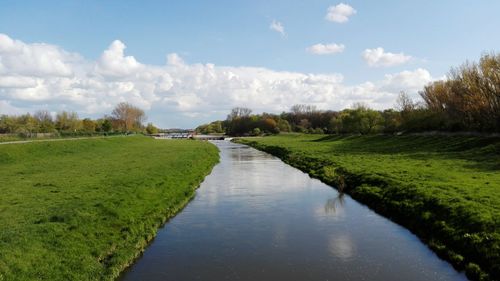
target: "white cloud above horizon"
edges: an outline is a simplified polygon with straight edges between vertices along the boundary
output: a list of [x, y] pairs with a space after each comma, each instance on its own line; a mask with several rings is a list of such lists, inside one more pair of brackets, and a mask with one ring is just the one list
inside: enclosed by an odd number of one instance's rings
[[332, 54], [341, 53], [345, 50], [345, 46], [346, 45], [333, 43], [327, 44], [318, 43], [307, 48], [306, 47], [306, 51], [312, 54], [319, 55], [327, 55]]
[[286, 36], [285, 29], [282, 23], [276, 20], [273, 20], [270, 25], [269, 28], [274, 31], [279, 33], [282, 37], [284, 37]]
[[389, 74], [379, 81], [369, 81], [355, 85], [346, 85], [342, 73], [315, 74], [272, 70], [264, 67], [218, 66], [213, 64], [187, 63], [176, 53], [168, 54], [164, 65], [152, 65], [139, 62], [136, 58], [125, 54], [126, 45], [118, 40], [113, 41], [97, 60], [89, 60], [78, 54], [69, 52], [55, 45], [40, 43], [25, 43], [0, 33], [0, 114], [18, 114], [42, 109], [54, 112], [65, 110], [77, 111], [81, 116], [97, 117], [109, 113], [118, 102], [126, 101], [145, 109], [152, 122], [161, 127], [192, 127], [202, 122], [208, 122], [225, 116], [232, 107], [243, 106], [251, 108], [256, 112], [279, 112], [287, 110], [294, 104], [312, 104], [321, 109], [337, 110], [348, 107], [356, 102], [363, 102], [377, 109], [392, 107], [398, 93], [403, 89], [413, 95], [425, 85], [435, 79], [427, 70], [421, 68], [411, 71]]
[[381, 47], [371, 49], [366, 49], [363, 51], [362, 56], [367, 65], [371, 67], [388, 67], [400, 65], [404, 64], [410, 61], [413, 57], [405, 54], [401, 52], [402, 53], [393, 53], [387, 52]]
[[349, 21], [349, 17], [357, 13], [357, 11], [351, 6], [347, 4], [341, 3], [339, 4], [334, 6], [330, 6], [327, 11], [327, 15], [325, 17], [326, 20], [333, 22], [340, 23], [344, 23], [348, 21]]

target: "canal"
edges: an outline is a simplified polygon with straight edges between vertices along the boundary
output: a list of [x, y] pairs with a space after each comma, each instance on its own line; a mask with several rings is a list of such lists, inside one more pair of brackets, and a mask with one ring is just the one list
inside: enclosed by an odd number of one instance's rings
[[345, 195], [341, 195], [334, 189], [285, 164], [277, 158], [249, 147], [224, 141], [215, 141], [220, 150], [221, 160], [197, 191], [196, 197], [186, 208], [164, 226], [140, 259], [121, 275], [120, 280], [278, 280], [466, 280], [463, 274], [456, 271], [446, 262], [440, 259], [406, 229], [382, 217]]

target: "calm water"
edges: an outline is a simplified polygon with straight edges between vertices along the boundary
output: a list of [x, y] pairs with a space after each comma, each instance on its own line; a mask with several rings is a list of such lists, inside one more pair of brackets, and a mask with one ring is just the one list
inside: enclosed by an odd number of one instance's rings
[[279, 159], [249, 147], [222, 141], [215, 142], [221, 151], [221, 161], [198, 189], [196, 197], [187, 207], [160, 230], [157, 237], [138, 261], [122, 276], [121, 280], [301, 280], [466, 280], [463, 274], [459, 274], [447, 263], [441, 260], [407, 230], [378, 215], [346, 196], [340, 197], [334, 189], [283, 163]]

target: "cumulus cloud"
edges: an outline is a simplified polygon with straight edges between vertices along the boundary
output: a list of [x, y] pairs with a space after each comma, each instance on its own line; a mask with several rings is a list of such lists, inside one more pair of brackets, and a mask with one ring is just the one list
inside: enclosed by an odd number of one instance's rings
[[[178, 54], [169, 54], [164, 65], [141, 64], [134, 57], [125, 55], [126, 45], [119, 41], [114, 41], [96, 61], [86, 60], [79, 55], [68, 52], [56, 46], [45, 44], [30, 44], [14, 40], [5, 35], [0, 35], [0, 114], [7, 113], [11, 114], [44, 109], [54, 112], [62, 110], [75, 110], [82, 116], [99, 117], [110, 112], [117, 103], [124, 101], [130, 102], [146, 110], [149, 120], [162, 127], [192, 127], [201, 123], [225, 117], [231, 108], [237, 106], [251, 107], [256, 112], [279, 112], [289, 109], [293, 104], [302, 103], [315, 105], [321, 109], [341, 109], [349, 106], [355, 102], [364, 102], [378, 109], [391, 107], [400, 90], [417, 91], [427, 83], [434, 79], [426, 69], [420, 69], [387, 75], [381, 81], [367, 82], [356, 85], [345, 85], [342, 74], [310, 74], [295, 72], [278, 71], [261, 67], [249, 67], [217, 66], [213, 64], [186, 63]], [[40, 46], [49, 52], [40, 52]]]
[[306, 49], [309, 53], [319, 55], [326, 55], [331, 54], [340, 53], [344, 51], [345, 47], [343, 44], [337, 44], [333, 43], [329, 44], [323, 44], [319, 43], [311, 46]]
[[286, 35], [283, 24], [281, 22], [274, 20], [273, 20], [270, 25], [269, 28], [274, 31], [280, 33], [282, 37], [286, 36]]
[[53, 45], [39, 43], [31, 44], [28, 49], [23, 42], [12, 39], [4, 34], [0, 34], [0, 53], [3, 54], [0, 64], [0, 73], [9, 72], [12, 76], [17, 75], [44, 76], [48, 75], [62, 77], [72, 76], [72, 64], [77, 63], [82, 59], [77, 55], [66, 52], [58, 47]]
[[114, 40], [108, 48], [108, 49], [104, 51], [100, 59], [97, 64], [97, 71], [102, 74], [111, 76], [120, 77], [126, 76], [136, 72], [144, 67], [143, 65], [137, 62], [133, 56], [125, 56], [124, 52], [126, 48], [125, 44], [118, 40]]
[[344, 23], [348, 21], [350, 16], [351, 16], [357, 13], [357, 12], [354, 8], [347, 4], [341, 3], [335, 6], [330, 6], [327, 11], [327, 15], [324, 17], [329, 21], [340, 23]]
[[381, 89], [391, 92], [395, 92], [399, 90], [404, 89], [409, 92], [415, 93], [422, 89], [424, 85], [428, 84], [436, 79], [432, 77], [429, 71], [425, 69], [419, 68], [413, 71], [404, 71], [394, 74], [386, 74], [383, 82], [381, 86]]
[[412, 57], [403, 53], [395, 53], [385, 52], [383, 48], [379, 47], [374, 49], [367, 49], [363, 51], [362, 56], [365, 62], [371, 67], [387, 67], [399, 65], [406, 63], [412, 59]]
[[173, 66], [180, 66], [184, 65], [184, 60], [176, 53], [172, 53], [167, 55], [167, 64]]

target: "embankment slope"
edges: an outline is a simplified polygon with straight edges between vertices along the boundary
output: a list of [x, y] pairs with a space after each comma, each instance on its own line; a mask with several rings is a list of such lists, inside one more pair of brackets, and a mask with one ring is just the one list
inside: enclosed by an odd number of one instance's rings
[[127, 137], [1, 145], [0, 153], [0, 280], [112, 280], [137, 257], [165, 221], [179, 211], [192, 197], [197, 187], [218, 161], [218, 149], [210, 143], [193, 141], [155, 140], [145, 137]]
[[469, 278], [477, 280], [500, 280], [500, 137], [448, 136], [338, 136], [289, 134], [269, 137], [240, 139], [239, 141], [277, 156], [286, 162], [317, 178], [350, 194], [356, 199], [366, 204], [376, 211], [413, 231], [439, 255], [448, 260], [459, 269], [465, 269]]

